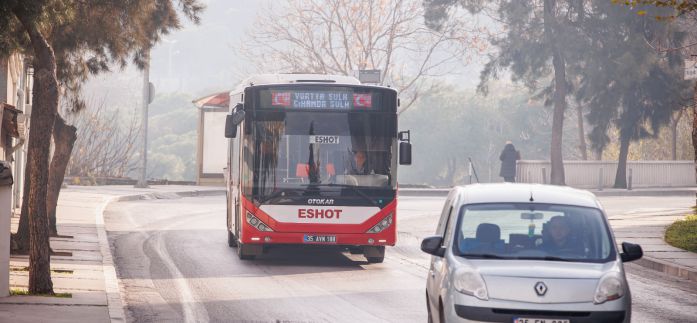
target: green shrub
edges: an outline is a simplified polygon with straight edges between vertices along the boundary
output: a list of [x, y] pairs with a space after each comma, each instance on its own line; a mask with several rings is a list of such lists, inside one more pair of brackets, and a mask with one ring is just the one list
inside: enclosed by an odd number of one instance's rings
[[665, 234], [665, 238], [666, 242], [675, 247], [693, 252], [697, 252], [697, 213], [692, 215], [688, 215], [685, 219], [677, 221], [668, 227]]

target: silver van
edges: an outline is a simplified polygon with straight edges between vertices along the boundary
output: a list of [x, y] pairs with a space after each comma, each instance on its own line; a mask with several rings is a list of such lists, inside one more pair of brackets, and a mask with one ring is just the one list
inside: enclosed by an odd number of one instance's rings
[[621, 252], [617, 250], [613, 234], [601, 205], [592, 193], [565, 187], [530, 184], [506, 184], [479, 184], [453, 188], [446, 200], [435, 235], [422, 240], [421, 250], [432, 255], [427, 281], [426, 292], [429, 322], [496, 322], [531, 323], [629, 322], [631, 318], [631, 297], [622, 263], [642, 258], [643, 252], [639, 245], [623, 242]]

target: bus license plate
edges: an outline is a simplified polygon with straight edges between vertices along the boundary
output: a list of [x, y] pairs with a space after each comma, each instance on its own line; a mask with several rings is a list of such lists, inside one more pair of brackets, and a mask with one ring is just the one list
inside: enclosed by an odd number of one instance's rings
[[318, 235], [304, 235], [304, 243], [336, 243], [336, 236]]
[[570, 320], [566, 319], [553, 319], [533, 318], [514, 318], [513, 323], [570, 323]]

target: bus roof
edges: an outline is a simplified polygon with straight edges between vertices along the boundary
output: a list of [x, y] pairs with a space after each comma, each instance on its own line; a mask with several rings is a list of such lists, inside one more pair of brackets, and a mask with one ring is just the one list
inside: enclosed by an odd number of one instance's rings
[[323, 84], [346, 85], [363, 85], [360, 81], [354, 77], [350, 76], [318, 74], [256, 74], [258, 75], [253, 75], [242, 81], [231, 93], [240, 93], [247, 87], [251, 86], [270, 85], [292, 84], [296, 84], [300, 83], [305, 84]]

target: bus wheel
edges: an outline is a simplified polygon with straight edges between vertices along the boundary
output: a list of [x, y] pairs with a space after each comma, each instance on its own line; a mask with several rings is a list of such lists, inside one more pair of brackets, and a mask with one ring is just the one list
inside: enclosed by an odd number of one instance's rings
[[352, 254], [356, 255], [359, 254], [363, 254], [363, 249], [361, 247], [355, 246], [349, 246], [348, 249], [351, 255]]
[[236, 247], [237, 245], [237, 240], [233, 233], [229, 230], [227, 232], [228, 246], [231, 247]]
[[364, 246], [363, 251], [364, 255], [369, 263], [382, 263], [384, 260], [385, 251], [385, 247], [383, 246]]
[[253, 244], [251, 245], [238, 242], [237, 247], [237, 251], [238, 257], [242, 260], [251, 260], [255, 259], [257, 255], [261, 255], [263, 252], [263, 246], [261, 245]]

